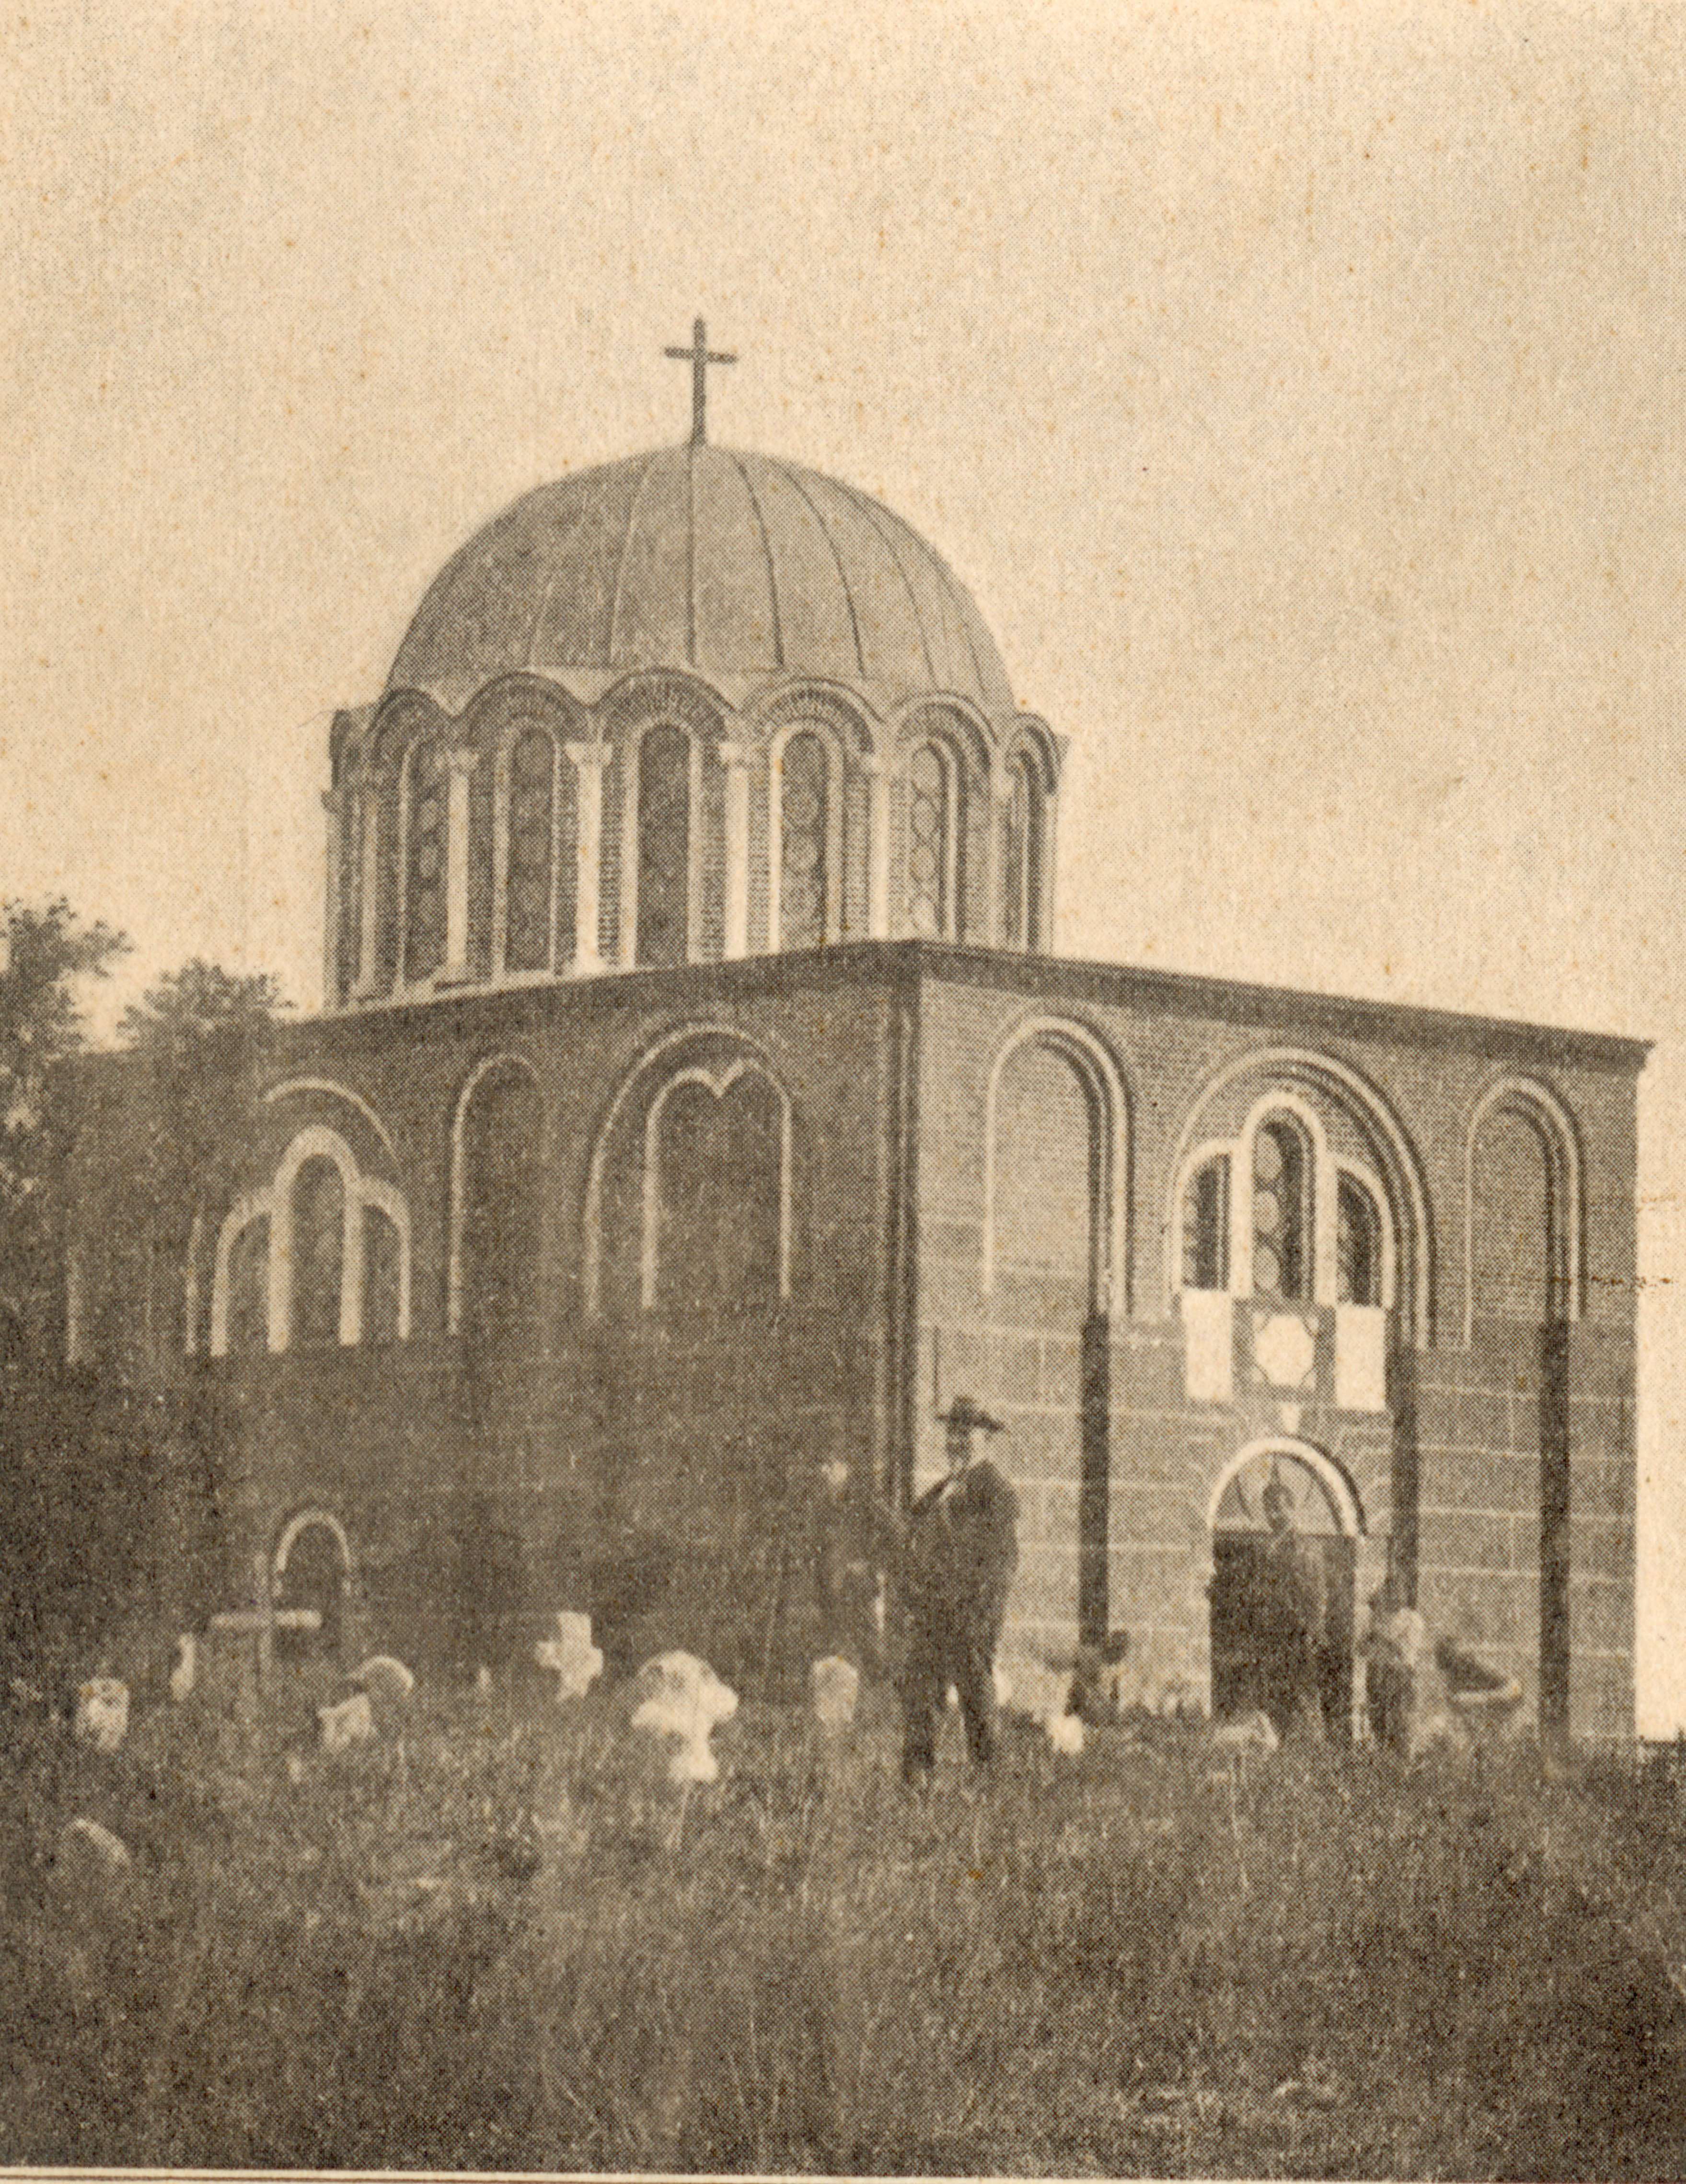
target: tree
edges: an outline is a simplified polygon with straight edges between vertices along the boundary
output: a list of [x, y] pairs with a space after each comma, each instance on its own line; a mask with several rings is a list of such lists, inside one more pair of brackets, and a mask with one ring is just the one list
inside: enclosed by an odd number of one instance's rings
[[148, 1251], [146, 1350], [152, 1352], [153, 1320], [161, 1309], [173, 1331], [181, 1276], [192, 1245], [195, 1217], [215, 1211], [232, 1193], [249, 1138], [258, 1070], [275, 1017], [288, 1006], [275, 979], [268, 974], [236, 975], [198, 957], [160, 979], [124, 1014], [118, 1030], [145, 1072], [144, 1127], [133, 1150], [128, 1195], [136, 1228]]
[[178, 971], [162, 977], [140, 1000], [126, 1008], [120, 1025], [120, 1035], [129, 1045], [155, 1058], [192, 1066], [211, 1052], [245, 1041], [288, 1006], [274, 978], [265, 973], [240, 976], [227, 973], [218, 966], [196, 957]]
[[9, 900], [0, 903], [0, 1359], [14, 1361], [47, 1349], [59, 1279], [63, 1235], [63, 1168], [73, 1128], [71, 1104], [62, 1096], [62, 1064], [84, 1045], [84, 1025], [76, 991], [78, 981], [101, 975], [130, 945], [124, 935], [99, 922], [86, 924], [62, 898], [38, 910]]

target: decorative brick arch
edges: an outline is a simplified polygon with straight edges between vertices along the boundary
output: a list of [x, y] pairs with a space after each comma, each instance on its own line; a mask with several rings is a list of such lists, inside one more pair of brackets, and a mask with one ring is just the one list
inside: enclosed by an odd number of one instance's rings
[[326, 1158], [338, 1170], [343, 1192], [343, 1229], [338, 1329], [340, 1346], [355, 1346], [363, 1339], [364, 1210], [371, 1206], [392, 1223], [398, 1241], [398, 1336], [407, 1340], [410, 1325], [410, 1225], [407, 1202], [394, 1184], [361, 1173], [351, 1148], [340, 1133], [317, 1123], [299, 1131], [287, 1145], [271, 1184], [237, 1200], [221, 1226], [216, 1246], [210, 1324], [210, 1352], [215, 1357], [227, 1354], [231, 1256], [241, 1232], [260, 1218], [269, 1223], [267, 1346], [274, 1353], [290, 1347], [293, 1316], [293, 1187], [302, 1166], [312, 1158]]
[[1214, 1529], [1223, 1496], [1231, 1480], [1251, 1462], [1260, 1457], [1280, 1457], [1298, 1462], [1315, 1475], [1326, 1492], [1342, 1536], [1356, 1540], [1366, 1535], [1368, 1528], [1361, 1497], [1345, 1468], [1316, 1445], [1292, 1435], [1278, 1434], [1257, 1437], [1233, 1453], [1217, 1470], [1208, 1494], [1204, 1526], [1209, 1535]]
[[1376, 1172], [1354, 1168], [1358, 1179], [1380, 1189], [1379, 1208], [1391, 1225], [1390, 1278], [1404, 1337], [1420, 1350], [1429, 1346], [1432, 1340], [1435, 1241], [1431, 1205], [1416, 1150], [1398, 1117], [1379, 1088], [1348, 1063], [1316, 1050], [1273, 1046], [1242, 1054], [1212, 1073], [1192, 1101], [1173, 1148], [1163, 1213], [1164, 1273], [1167, 1301], [1181, 1290], [1181, 1229], [1184, 1193], [1192, 1172], [1215, 1152], [1233, 1149], [1228, 1140], [1220, 1144], [1203, 1125], [1213, 1106], [1229, 1088], [1252, 1073], [1264, 1080], [1249, 1113], [1254, 1118], [1286, 1096], [1316, 1090], [1342, 1110], [1364, 1138], [1376, 1160]]

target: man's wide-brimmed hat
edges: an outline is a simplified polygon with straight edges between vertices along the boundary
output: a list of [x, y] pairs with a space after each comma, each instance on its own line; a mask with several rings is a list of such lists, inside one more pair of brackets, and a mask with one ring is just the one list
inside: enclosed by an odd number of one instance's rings
[[939, 1414], [943, 1422], [952, 1429], [997, 1433], [1005, 1430], [1003, 1423], [984, 1410], [969, 1396], [963, 1396], [956, 1398], [946, 1412]]

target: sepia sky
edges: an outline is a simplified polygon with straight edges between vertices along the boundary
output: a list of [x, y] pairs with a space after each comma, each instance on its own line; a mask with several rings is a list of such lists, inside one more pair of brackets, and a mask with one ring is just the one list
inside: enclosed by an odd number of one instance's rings
[[1061, 825], [1062, 951], [1640, 1034], [1659, 1043], [1643, 1089], [1642, 1728], [1686, 1724], [1686, 978], [1678, 699], [1686, 655], [1686, 481], [1680, 447], [1686, 326], [1686, 16], [1670, 9], [1250, 0], [1175, 7], [1037, 0], [566, 3], [51, 1], [6, 25], [0, 132], [6, 608], [0, 644], [0, 897], [63, 894], [131, 933], [135, 954], [102, 1014], [192, 954], [276, 973], [300, 1003], [318, 999], [325, 738], [332, 710], [375, 697], [423, 587], [465, 537], [535, 482], [684, 436], [689, 376], [662, 355], [699, 314], [740, 360], [711, 387], [712, 436], [835, 473], [890, 503], [953, 564], [996, 632], [1019, 699], [1072, 738]]

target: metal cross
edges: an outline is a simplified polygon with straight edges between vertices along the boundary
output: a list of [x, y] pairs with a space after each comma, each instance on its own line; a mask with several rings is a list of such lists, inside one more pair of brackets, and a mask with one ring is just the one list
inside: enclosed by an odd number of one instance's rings
[[669, 347], [664, 351], [667, 359], [690, 362], [692, 368], [692, 445], [701, 445], [706, 442], [706, 371], [710, 365], [730, 365], [738, 360], [734, 354], [712, 352], [707, 349], [705, 321], [700, 317], [694, 321], [693, 343], [689, 348]]

